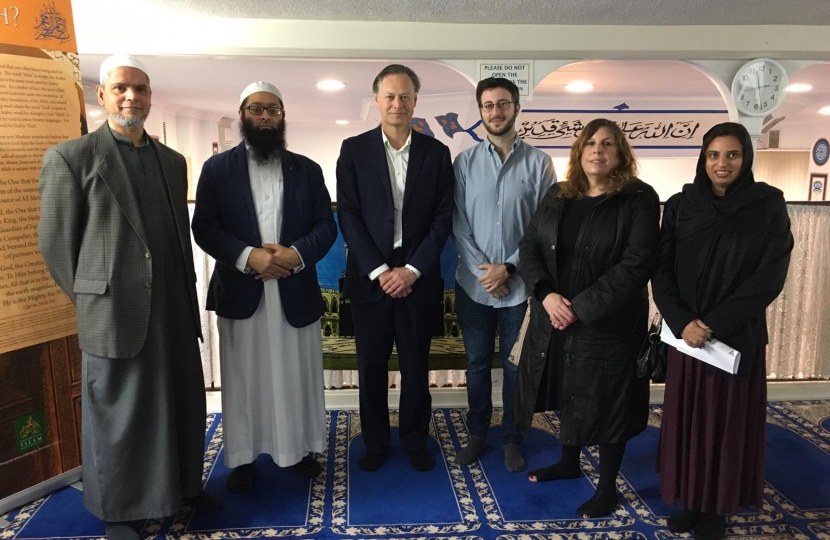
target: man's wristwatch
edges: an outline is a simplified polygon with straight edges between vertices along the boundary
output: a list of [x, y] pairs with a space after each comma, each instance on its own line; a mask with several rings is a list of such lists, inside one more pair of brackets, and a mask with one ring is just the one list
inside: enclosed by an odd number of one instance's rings
[[517, 271], [516, 266], [511, 263], [505, 263], [504, 265], [506, 268], [507, 273], [509, 276], [513, 276], [516, 272]]

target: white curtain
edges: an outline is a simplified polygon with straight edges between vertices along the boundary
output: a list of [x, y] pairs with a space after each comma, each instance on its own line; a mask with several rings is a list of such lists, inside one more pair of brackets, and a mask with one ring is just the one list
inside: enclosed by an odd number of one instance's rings
[[767, 351], [767, 374], [770, 379], [804, 379], [817, 378], [830, 379], [830, 274], [830, 206], [789, 204], [788, 208], [795, 243], [783, 292], [767, 310], [770, 341]]
[[[200, 345], [203, 372], [206, 388], [221, 388], [221, 378], [219, 366], [219, 341], [216, 326], [216, 317], [214, 312], [205, 310], [209, 282], [214, 266], [214, 259], [206, 254], [196, 244], [191, 234], [191, 242], [197, 281], [197, 294], [199, 303], [203, 341]], [[192, 221], [195, 203], [189, 201], [188, 205], [190, 221]]]

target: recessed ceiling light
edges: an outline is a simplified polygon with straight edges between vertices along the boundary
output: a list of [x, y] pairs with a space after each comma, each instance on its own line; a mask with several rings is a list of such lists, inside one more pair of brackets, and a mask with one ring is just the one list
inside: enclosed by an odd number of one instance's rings
[[324, 80], [317, 83], [317, 88], [321, 90], [330, 91], [342, 90], [345, 86], [343, 82], [335, 80]]
[[100, 119], [102, 120], [97, 120], [93, 123], [98, 124], [99, 124], [105, 121], [103, 120], [105, 119]]
[[822, 107], [818, 112], [823, 115], [830, 115], [830, 106], [824, 106], [826, 107]]
[[88, 112], [88, 114], [89, 116], [94, 118], [100, 116], [102, 113], [102, 111], [98, 110], [92, 110]]
[[591, 91], [594, 87], [592, 83], [585, 81], [576, 81], [565, 85], [565, 90], [572, 92], [579, 93]]
[[336, 120], [335, 124], [336, 123], [338, 125], [348, 125], [349, 123], [349, 121], [347, 120]]
[[794, 83], [796, 84], [791, 84], [786, 87], [786, 91], [795, 93], [806, 92], [812, 90], [812, 86], [808, 84], [798, 83]]

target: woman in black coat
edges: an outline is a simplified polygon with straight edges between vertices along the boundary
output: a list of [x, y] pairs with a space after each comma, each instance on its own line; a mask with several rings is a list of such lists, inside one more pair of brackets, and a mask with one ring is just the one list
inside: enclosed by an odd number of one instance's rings
[[648, 381], [636, 377], [636, 354], [647, 330], [648, 306], [646, 285], [655, 265], [659, 238], [659, 199], [654, 189], [636, 178], [636, 162], [623, 132], [614, 122], [600, 118], [587, 124], [572, 147], [565, 182], [554, 184], [536, 211], [520, 243], [520, 272], [533, 296], [531, 317], [519, 365], [516, 402], [517, 423], [527, 432], [535, 411], [560, 410], [562, 458], [554, 465], [529, 472], [528, 479], [534, 482], [580, 477], [579, 457], [583, 446], [600, 444], [600, 476], [595, 495], [576, 509], [578, 515], [593, 518], [610, 514], [617, 504], [616, 479], [627, 440], [646, 429], [648, 414]]
[[766, 308], [782, 291], [794, 242], [782, 192], [762, 182], [755, 182], [752, 171], [753, 151], [750, 136], [741, 124], [727, 123], [717, 125], [705, 134], [694, 181], [667, 201], [664, 212], [658, 269], [652, 281], [654, 299], [672, 333], [690, 346], [700, 348], [708, 338], [716, 338], [742, 353], [737, 375], [732, 375], [670, 348], [657, 466], [663, 500], [668, 504], [683, 503], [684, 510], [668, 519], [668, 528], [679, 533], [694, 529], [695, 538], [713, 540], [724, 537], [726, 516], [737, 512], [739, 506], [754, 505], [759, 507], [763, 504], [766, 409], [766, 378], [765, 347], [767, 343]]

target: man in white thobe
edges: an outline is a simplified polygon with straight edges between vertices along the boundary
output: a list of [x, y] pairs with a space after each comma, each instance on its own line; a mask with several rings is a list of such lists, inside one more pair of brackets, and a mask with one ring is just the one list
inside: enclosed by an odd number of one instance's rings
[[238, 492], [250, 489], [255, 479], [255, 458], [267, 453], [279, 467], [293, 466], [303, 477], [319, 476], [322, 467], [311, 454], [325, 449], [325, 415], [320, 318], [325, 310], [315, 266], [335, 242], [336, 226], [320, 166], [306, 157], [285, 150], [285, 109], [280, 91], [271, 84], [260, 81], [247, 86], [240, 96], [239, 120], [244, 141], [235, 148], [212, 157], [205, 163], [199, 180], [192, 229], [197, 244], [216, 260], [206, 307], [217, 312], [219, 328], [225, 463], [232, 470], [227, 479], [227, 488]]

